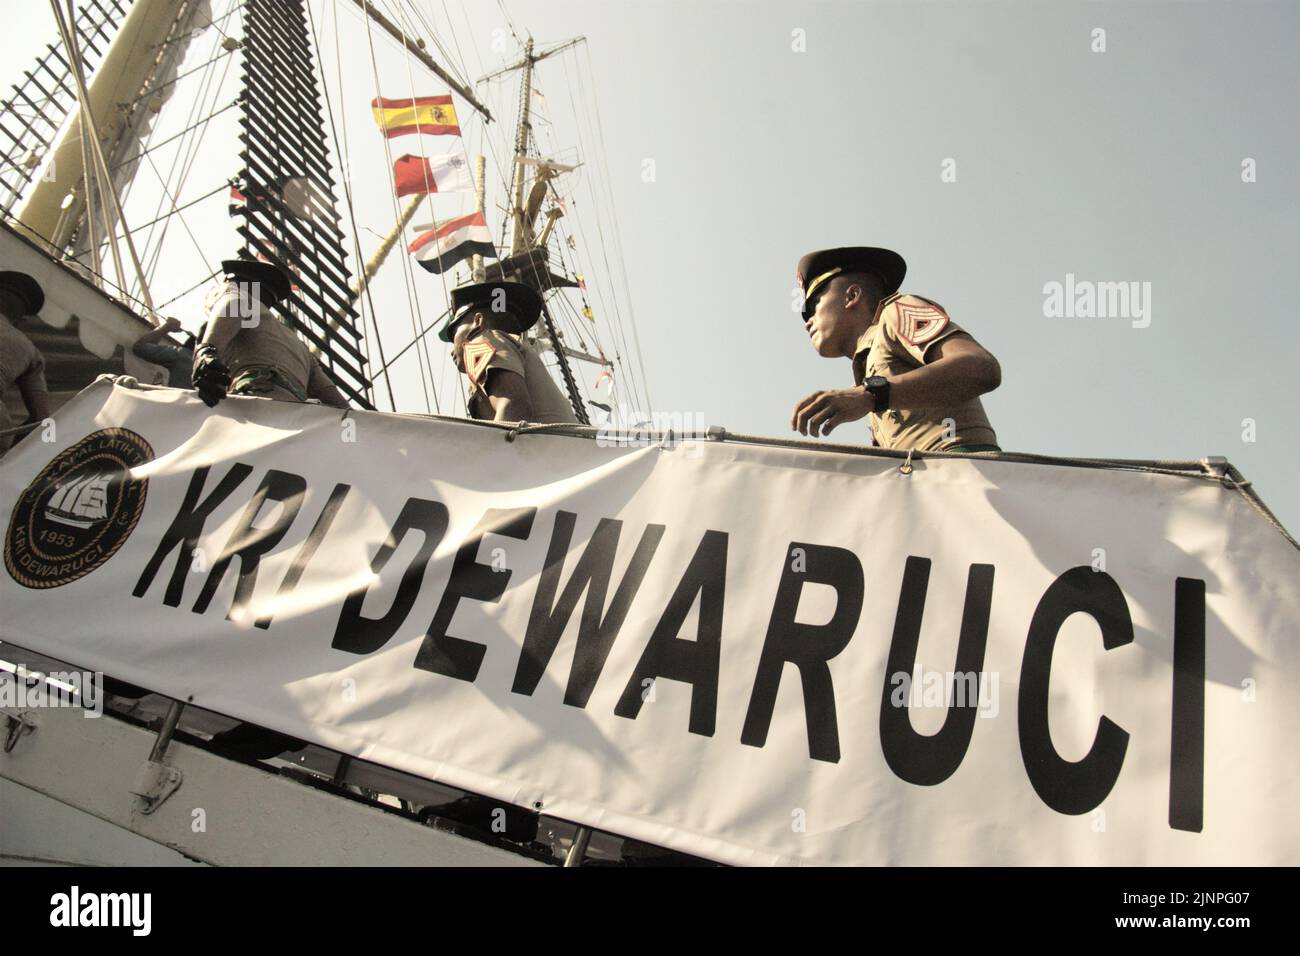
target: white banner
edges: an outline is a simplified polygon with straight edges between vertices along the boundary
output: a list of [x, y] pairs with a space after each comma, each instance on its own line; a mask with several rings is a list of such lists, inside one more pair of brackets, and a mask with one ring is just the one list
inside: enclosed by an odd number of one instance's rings
[[190, 392], [123, 388], [101, 381], [60, 412], [54, 434], [34, 433], [0, 462], [0, 515], [8, 518], [0, 586], [0, 639], [357, 756], [569, 820], [732, 864], [1294, 864], [1300, 861], [1296, 742], [1300, 737], [1300, 554], [1239, 492], [1195, 476], [967, 459], [923, 460], [905, 474], [893, 458], [730, 443], [608, 448], [588, 438], [505, 432], [487, 426], [233, 398], [208, 411]]

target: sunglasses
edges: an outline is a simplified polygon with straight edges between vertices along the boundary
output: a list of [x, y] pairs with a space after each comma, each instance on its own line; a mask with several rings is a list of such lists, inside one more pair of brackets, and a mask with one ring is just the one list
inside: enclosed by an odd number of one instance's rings
[[827, 290], [826, 284], [814, 291], [811, 297], [805, 299], [802, 312], [802, 316], [805, 321], [811, 318], [815, 312], [817, 303]]

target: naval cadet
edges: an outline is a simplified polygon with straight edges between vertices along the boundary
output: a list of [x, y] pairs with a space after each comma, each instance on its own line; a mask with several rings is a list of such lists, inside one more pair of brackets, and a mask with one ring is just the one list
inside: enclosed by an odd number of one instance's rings
[[193, 384], [203, 401], [211, 407], [227, 394], [260, 396], [288, 402], [305, 402], [313, 398], [333, 407], [348, 408], [347, 402], [320, 363], [289, 326], [278, 318], [271, 308], [289, 294], [291, 285], [288, 273], [268, 262], [243, 259], [223, 260], [225, 281], [209, 299], [206, 329], [193, 361]]
[[[50, 416], [49, 395], [44, 375], [45, 361], [41, 353], [31, 341], [17, 326], [28, 316], [37, 316], [44, 304], [44, 293], [38, 282], [26, 273], [0, 270], [0, 433], [16, 426], [9, 411], [8, 393], [15, 387], [27, 412], [26, 423], [43, 421]], [[0, 434], [0, 455], [12, 445], [15, 436]]]
[[998, 361], [952, 320], [942, 305], [921, 296], [898, 292], [907, 267], [901, 256], [884, 248], [850, 247], [815, 251], [799, 260], [797, 277], [804, 294], [803, 320], [814, 349], [824, 358], [850, 358], [855, 387], [814, 392], [795, 405], [791, 427], [804, 435], [825, 436], [838, 426], [868, 416], [875, 443], [886, 449], [966, 452], [1001, 451], [979, 396], [998, 387], [1001, 375]]
[[523, 282], [503, 281], [471, 284], [453, 289], [450, 315], [438, 333], [440, 339], [453, 345], [453, 361], [469, 381], [470, 391], [467, 407], [470, 417], [482, 420], [545, 423], [577, 423], [576, 415], [539, 356], [520, 336], [538, 320], [542, 306], [541, 294]]

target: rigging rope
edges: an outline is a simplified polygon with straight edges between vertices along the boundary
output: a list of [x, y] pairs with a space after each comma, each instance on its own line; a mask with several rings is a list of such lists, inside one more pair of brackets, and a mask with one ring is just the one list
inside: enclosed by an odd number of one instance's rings
[[[345, 171], [350, 169], [350, 151], [347, 140], [345, 95], [342, 86], [342, 72], [337, 13], [337, 3], [334, 7], [335, 64], [339, 82], [339, 97], [343, 131], [343, 146], [340, 150], [338, 129], [335, 123], [327, 78], [324, 73], [323, 50], [320, 44], [310, 4], [306, 4], [306, 8], [314, 46], [317, 52], [318, 65], [335, 152], [339, 160], [341, 169]], [[378, 352], [392, 411], [397, 412], [391, 378], [387, 373], [383, 346], [377, 323], [377, 314], [368, 282], [364, 288], [365, 302], [369, 304], [370, 317]], [[349, 175], [341, 175], [345, 196], [345, 204], [352, 229], [354, 249], [358, 267], [364, 270], [364, 260], [362, 256]], [[377, 374], [371, 373], [372, 390], [371, 402]], [[362, 304], [362, 326], [364, 331], [364, 316], [365, 308]], [[362, 335], [363, 343], [368, 343], [368, 336]]]
[[[617, 216], [613, 214], [614, 200], [608, 164], [608, 155], [594, 92], [594, 72], [592, 76], [593, 89], [589, 92], [581, 70], [575, 67], [574, 73], [578, 80], [578, 85], [590, 108], [589, 120], [595, 128], [598, 154], [605, 178], [596, 177], [596, 225], [601, 245], [601, 253], [611, 283], [621, 280], [623, 295], [627, 302], [628, 316], [625, 324], [617, 294], [612, 295], [620, 335], [623, 339], [623, 351], [637, 362], [640, 384], [647, 412], [652, 408], [637, 328], [632, 310], [631, 295], [627, 282], [626, 269], [620, 268], [617, 277], [609, 259], [611, 251], [621, 266], [625, 262]], [[612, 241], [607, 240], [601, 210], [610, 209]], [[631, 325], [634, 350], [628, 349], [626, 324]], [[590, 73], [590, 52], [588, 47], [585, 51]], [[604, 196], [600, 194], [602, 185]]]
[[[166, 143], [178, 138], [183, 138], [186, 133], [197, 128], [207, 122], [211, 117], [196, 122], [192, 122], [197, 113], [201, 113], [202, 100], [206, 93], [208, 83], [212, 74], [212, 68], [220, 57], [210, 56], [208, 60], [198, 68], [188, 72], [193, 73], [200, 69], [205, 70], [205, 75], [200, 87], [200, 95], [191, 104], [189, 116], [186, 121], [187, 125], [180, 133], [156, 144], [151, 141], [156, 128], [152, 126], [148, 132], [146, 141], [142, 144], [145, 148], [141, 152], [126, 158], [112, 169], [116, 169], [137, 162], [143, 154]], [[159, 217], [164, 205], [164, 200], [168, 197], [162, 196], [155, 208], [155, 221], [161, 221]], [[168, 174], [168, 182], [175, 169], [177, 157], [173, 157], [173, 162]], [[233, 13], [235, 9], [230, 9], [221, 19], [226, 19]], [[145, 242], [150, 242], [152, 238], [152, 232]], [[213, 51], [217, 45], [214, 40]], [[183, 143], [180, 152], [184, 151]], [[136, 102], [143, 97], [137, 97]]]
[[[586, 348], [585, 339], [582, 329], [586, 327], [599, 351], [603, 354], [604, 348], [598, 323], [580, 315], [566, 297], [563, 302], [573, 315], [573, 328], [584, 349]], [[576, 278], [578, 274], [576, 267], [571, 264], [567, 248], [569, 239], [565, 224], [565, 219], [572, 218], [581, 223], [581, 219], [575, 216], [570, 216], [566, 208], [565, 215], [557, 219], [557, 231], [560, 237], [559, 250], [560, 265], [565, 274]], [[566, 201], [577, 205], [576, 195], [570, 189]], [[590, 308], [583, 288], [581, 294], [584, 306]], [[614, 349], [616, 358], [620, 357], [617, 349]], [[547, 135], [553, 135], [549, 129]]]
[[[498, 176], [498, 182], [505, 187], [505, 179], [501, 161], [497, 152], [496, 146], [485, 123], [477, 126], [478, 135], [481, 141], [486, 143], [487, 151], [490, 155]], [[444, 13], [447, 17], [449, 30], [460, 60], [462, 75], [466, 75], [468, 71], [468, 64], [459, 43], [458, 34], [450, 25], [450, 15], [444, 2]], [[465, 391], [461, 386], [461, 376], [457, 374], [450, 378], [453, 388], [453, 393], [462, 410], [467, 412]], [[412, 8], [423, 25], [436, 37], [436, 33], [425, 19], [419, 12], [418, 8], [412, 2]], [[443, 389], [443, 383], [446, 379], [442, 377], [435, 385], [437, 394], [441, 396]], [[466, 147], [467, 153], [471, 152], [475, 155], [483, 155], [482, 148], [472, 150], [467, 142]], [[446, 273], [442, 274], [444, 289], [444, 295], [446, 295]], [[426, 336], [429, 329], [425, 329], [419, 336]], [[462, 7], [462, 14], [465, 18], [468, 26], [469, 22]], [[477, 58], [477, 51], [472, 45], [470, 50], [474, 50]], [[466, 141], [462, 130], [462, 142]], [[503, 237], [505, 224], [503, 216]], [[479, 58], [480, 69], [483, 64]], [[485, 182], [485, 198], [487, 193]], [[487, 98], [480, 94], [481, 99]], [[409, 344], [403, 351], [409, 349]], [[429, 16], [432, 20], [432, 12]]]
[[223, 269], [217, 269], [203, 278], [199, 282], [180, 293], [157, 306], [156, 310], [160, 312], [167, 306], [181, 299], [202, 287], [223, 273]]
[[160, 172], [151, 156], [144, 156], [159, 180], [164, 193], [173, 205], [168, 216], [174, 216], [178, 219], [204, 263], [205, 268], [211, 268], [211, 264], [208, 260], [205, 252], [182, 214], [182, 209], [187, 207], [193, 203], [183, 206], [179, 205], [177, 199], [169, 192]]
[[[224, 50], [207, 61], [157, 86], [145, 90], [134, 98], [119, 105], [123, 109], [130, 109], [140, 102], [177, 83], [196, 72], [206, 69], [222, 59], [232, 54], [234, 50]], [[183, 38], [187, 39], [201, 31], [192, 31]]]
[[[475, 156], [484, 155], [489, 156], [496, 173], [496, 181], [503, 191], [508, 189], [504, 166], [498, 153], [496, 142], [486, 124], [478, 124], [479, 147], [474, 151]], [[466, 72], [468, 73], [468, 61], [461, 48], [457, 31], [451, 26], [451, 15], [445, 0], [441, 0], [450, 35]], [[467, 391], [459, 374], [454, 380], [457, 386], [455, 390], [462, 410], [468, 417], [468, 406]], [[471, 45], [470, 49], [474, 54], [479, 74], [483, 74], [483, 61], [479, 54], [476, 46]], [[467, 29], [474, 31], [465, 6], [461, 4], [460, 10]], [[487, 176], [485, 167], [484, 178], [484, 211], [486, 215], [488, 201]], [[482, 101], [487, 99], [486, 90], [479, 92], [480, 83], [475, 83], [475, 91]], [[504, 242], [506, 220], [509, 216], [502, 214], [502, 242]], [[501, 135], [508, 135], [503, 125]]]
[[[370, 57], [371, 69], [376, 99], [381, 96], [376, 57], [370, 21], [370, 16], [364, 16]], [[430, 406], [429, 397], [429, 388], [431, 377], [426, 370], [423, 356], [418, 348], [416, 354], [420, 366], [421, 384], [427, 410]], [[409, 271], [409, 257], [403, 254], [402, 258], [404, 266], [403, 273], [409, 307], [413, 301]], [[389, 171], [393, 168], [393, 160], [387, 135], [381, 137]], [[394, 224], [400, 221], [401, 215], [395, 192], [391, 196], [394, 215]], [[414, 334], [418, 337], [418, 327], [415, 314], [408, 312]], [[434, 405], [438, 405], [436, 395]]]
[[385, 367], [386, 368], [394, 363], [404, 354], [417, 344], [421, 338], [437, 327], [440, 322], [447, 316], [450, 310], [446, 308], [435, 320], [418, 333], [418, 337], [414, 338], [409, 342], [398, 352], [392, 358]]
[[463, 58], [457, 64], [453, 59], [450, 49], [443, 44], [439, 37], [439, 32], [431, 26], [432, 20], [427, 20], [414, 1], [410, 0], [411, 12], [421, 25], [425, 33], [438, 51], [443, 62], [451, 65], [451, 72], [464, 89], [472, 89]]
[[[163, 186], [163, 198], [171, 200], [174, 213], [176, 208], [176, 202], [166, 185], [175, 169], [177, 160], [181, 162], [175, 189], [177, 195], [183, 188], [197, 160], [202, 143], [208, 129], [208, 123], [197, 123], [197, 133], [187, 140], [183, 138], [177, 154]], [[155, 243], [149, 270], [149, 277], [152, 282], [161, 259], [167, 232], [170, 227], [171, 216], [161, 218], [162, 228]], [[206, 78], [205, 82], [210, 88], [213, 101], [219, 96], [229, 72], [229, 65], [231, 61], [227, 61], [226, 68], [216, 86], [212, 86]], [[204, 90], [195, 105], [201, 105], [209, 92]], [[151, 156], [145, 156], [156, 171], [156, 167]], [[158, 209], [162, 208], [163, 202], [160, 198]], [[152, 241], [152, 232], [147, 240]]]
[[216, 188], [181, 205], [176, 207], [171, 211], [158, 218], [131, 228], [132, 233], [140, 231], [170, 216], [195, 205], [220, 193], [227, 193], [232, 183], [228, 180]]
[[204, 117], [175, 134], [155, 143], [151, 141], [147, 148], [129, 156], [109, 167], [110, 173], [136, 162], [146, 154], [153, 152], [190, 132], [203, 124], [208, 122], [216, 116], [240, 105], [241, 100], [237, 98], [224, 106], [219, 108], [209, 115]]
[[[446, 363], [439, 363], [437, 376], [434, 375], [434, 365], [429, 350], [428, 340], [425, 334], [416, 332], [417, 334], [434, 389], [435, 408], [440, 408], [440, 396], [443, 373]], [[408, 89], [413, 101], [417, 96], [411, 65], [411, 57], [403, 39], [403, 47], [406, 54], [405, 61], [408, 78]], [[447, 285], [447, 274], [445, 270], [437, 274], [443, 289], [444, 301], [450, 302], [450, 295]], [[423, 324], [422, 311], [419, 304], [418, 287], [415, 287], [416, 329]], [[403, 260], [406, 264], [406, 270], [414, 287], [414, 277], [409, 255], [403, 247]], [[421, 159], [426, 161], [425, 169], [428, 169], [424, 137], [418, 136]], [[426, 196], [420, 201], [427, 202], [431, 213], [433, 208], [433, 201]], [[430, 185], [427, 179], [428, 174], [426, 171], [426, 188]], [[463, 137], [458, 137], [461, 141], [461, 147], [463, 150]], [[438, 219], [434, 216], [435, 226]], [[393, 201], [396, 205], [396, 195]]]
[[[310, 6], [305, 6], [312, 37], [312, 44], [316, 52], [317, 68], [325, 101], [340, 177], [344, 187], [344, 203], [353, 232], [352, 238], [354, 259], [360, 271], [357, 278], [359, 293], [355, 299], [359, 314], [358, 332], [365, 355], [366, 370], [372, 369], [370, 336], [366, 334], [366, 316], [368, 303], [371, 324], [375, 331], [376, 348], [383, 362], [384, 349], [375, 324], [376, 315], [369, 283], [364, 280], [364, 264], [356, 225], [350, 178], [347, 174], [350, 155], [346, 156], [340, 149], [324, 62], [325, 50], [320, 44]], [[342, 78], [342, 67], [337, 26], [337, 4], [333, 8], [335, 31], [335, 70], [338, 82], [340, 105], [346, 122], [345, 100]], [[378, 410], [378, 404], [375, 400], [376, 386], [376, 375], [370, 370], [367, 396], [371, 404]], [[389, 394], [390, 406], [396, 410], [391, 380], [386, 378], [385, 383]], [[345, 127], [343, 144], [344, 150], [348, 149]]]
[[[623, 356], [629, 351], [627, 335], [622, 315], [617, 305], [618, 298], [612, 266], [609, 261], [607, 247], [599, 211], [602, 200], [598, 180], [598, 171], [594, 171], [590, 191], [597, 208], [595, 219], [599, 249], [591, 254], [602, 257], [610, 288], [606, 290], [604, 282], [596, 285], [596, 297], [604, 314], [610, 323], [615, 355], [620, 377], [626, 380], [629, 392], [634, 405], [640, 403], [636, 393], [637, 378], [625, 364]], [[570, 77], [567, 63], [562, 60], [571, 107], [575, 120], [575, 129], [583, 155], [588, 155], [587, 140], [583, 133], [583, 114], [579, 112], [573, 91], [575, 84]], [[585, 248], [592, 249], [592, 244], [587, 234], [584, 217], [575, 217], [575, 222]], [[646, 396], [642, 411], [649, 411], [648, 390], [643, 389]]]
[[[155, 207], [154, 224], [161, 224], [161, 231], [151, 227], [144, 241], [146, 248], [153, 247], [149, 253], [148, 275], [151, 282], [160, 263], [171, 218], [170, 214], [164, 215], [162, 211], [167, 200], [171, 200], [174, 213], [176, 205], [173, 195], [178, 195], [188, 177], [208, 128], [208, 123], [216, 110], [204, 107], [210, 93], [213, 106], [224, 87], [232, 60], [226, 60], [220, 79], [214, 88], [213, 79], [219, 57], [210, 56], [204, 67], [204, 72], [198, 92], [192, 103], [186, 122], [186, 130], [194, 131], [194, 135], [181, 135], [179, 144], [163, 182], [163, 193]], [[242, 7], [242, 2], [234, 2], [220, 20], [226, 20]], [[178, 179], [174, 189], [167, 188], [174, 175]], [[196, 115], [208, 115], [208, 120], [195, 121]], [[150, 152], [151, 144], [146, 141], [143, 156]], [[213, 46], [214, 51], [220, 41], [214, 37]], [[201, 255], [207, 267], [206, 257]]]
[[[339, 177], [343, 184], [343, 207], [347, 209], [347, 221], [352, 225], [352, 248], [361, 276], [365, 274], [365, 261], [361, 256], [361, 239], [356, 227], [356, 208], [352, 198], [352, 180], [346, 173], [351, 167], [352, 152], [347, 142], [347, 102], [343, 92], [343, 61], [338, 42], [338, 4], [333, 4], [334, 24], [334, 69], [338, 76], [338, 107], [342, 117], [341, 125], [334, 122], [334, 104], [329, 95], [329, 79], [325, 77], [325, 50], [316, 31], [316, 17], [312, 15], [311, 4], [307, 4], [307, 21], [312, 33], [312, 45], [316, 50], [316, 67], [321, 79], [321, 91], [325, 98], [325, 116], [329, 118], [330, 138], [334, 140], [334, 155], [338, 157]], [[365, 306], [370, 306], [370, 328], [374, 328], [374, 347], [380, 356], [380, 364], [387, 367], [383, 359], [383, 342], [369, 282], [365, 282], [363, 293], [365, 298], [357, 297], [357, 304], [361, 311], [361, 343], [365, 350], [365, 364], [370, 365], [370, 337], [365, 334]], [[395, 412], [399, 408], [393, 393], [393, 380], [385, 374], [383, 381], [389, 394], [389, 405]], [[374, 399], [374, 390], [378, 375], [372, 371], [370, 375], [370, 404], [378, 406]], [[343, 147], [339, 148], [338, 125], [343, 126]]]

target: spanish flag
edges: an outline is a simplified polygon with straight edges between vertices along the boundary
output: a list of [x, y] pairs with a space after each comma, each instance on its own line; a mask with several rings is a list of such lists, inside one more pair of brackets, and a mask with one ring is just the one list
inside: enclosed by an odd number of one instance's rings
[[457, 135], [461, 133], [451, 95], [442, 95], [395, 100], [377, 98], [372, 101], [372, 108], [377, 123], [387, 138], [414, 133], [433, 135]]

